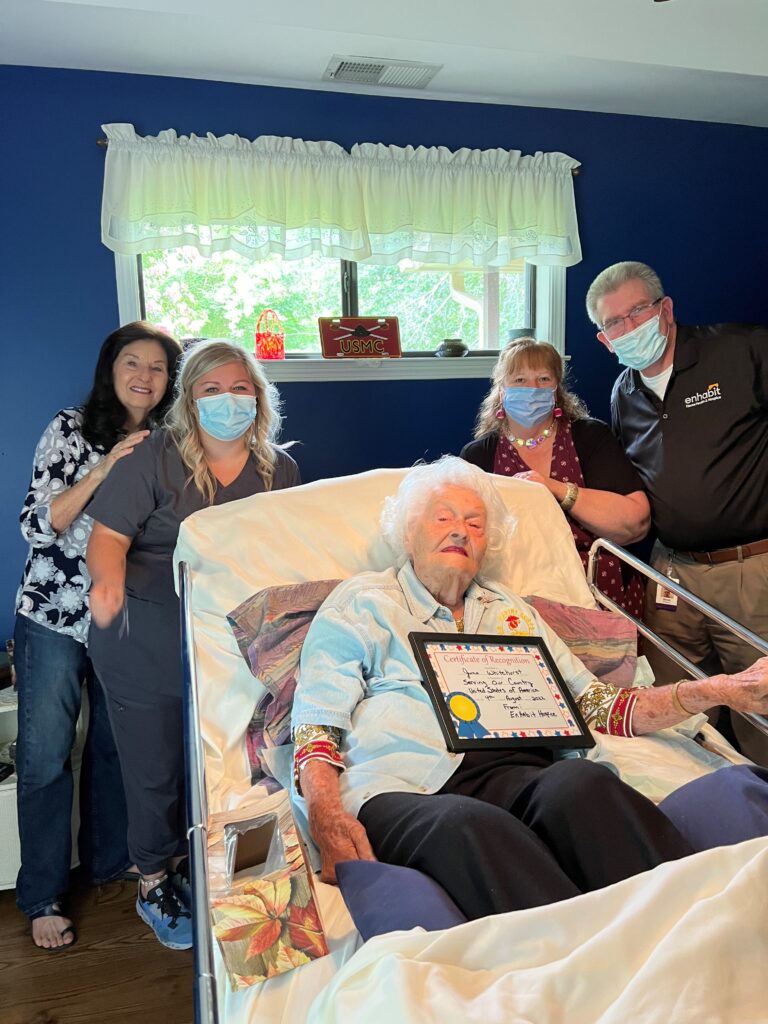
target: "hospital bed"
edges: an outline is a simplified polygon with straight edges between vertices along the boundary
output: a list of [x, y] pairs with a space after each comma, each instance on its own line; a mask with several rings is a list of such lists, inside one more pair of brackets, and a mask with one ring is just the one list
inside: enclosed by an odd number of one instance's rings
[[[392, 558], [379, 535], [378, 518], [383, 498], [395, 491], [406, 470], [379, 470], [257, 496], [199, 512], [183, 523], [175, 558], [179, 579], [185, 664], [189, 827], [195, 915], [196, 1021], [235, 1024], [466, 1021], [588, 1024], [642, 1020], [740, 1021], [765, 1019], [764, 965], [768, 960], [766, 929], [749, 930], [755, 906], [768, 906], [768, 838], [702, 853], [564, 903], [471, 922], [440, 932], [394, 932], [362, 943], [337, 888], [316, 881], [316, 895], [331, 954], [245, 990], [232, 992], [209, 919], [208, 815], [257, 808], [265, 790], [253, 784], [245, 737], [255, 708], [264, 691], [244, 660], [226, 616], [255, 593], [273, 586], [346, 577], [363, 570], [387, 568]], [[562, 511], [546, 489], [526, 481], [498, 478], [499, 491], [517, 520], [507, 585], [515, 592], [586, 610], [597, 608]], [[679, 786], [721, 765], [744, 760], [698, 716], [663, 735], [627, 740], [599, 736], [590, 757], [607, 762], [629, 782], [657, 802]], [[702, 731], [707, 737], [706, 749], [693, 738]]]

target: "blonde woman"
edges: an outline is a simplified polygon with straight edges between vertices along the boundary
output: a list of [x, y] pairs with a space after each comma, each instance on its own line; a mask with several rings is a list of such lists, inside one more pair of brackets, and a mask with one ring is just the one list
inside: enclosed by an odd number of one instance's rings
[[166, 419], [167, 429], [151, 435], [132, 456], [117, 465], [88, 509], [95, 523], [86, 558], [92, 576], [90, 653], [107, 694], [110, 714], [123, 773], [128, 811], [128, 848], [140, 874], [137, 912], [166, 947], [185, 949], [192, 945], [184, 814], [181, 662], [178, 601], [174, 588], [172, 558], [181, 521], [198, 510], [262, 492], [297, 485], [300, 481], [297, 464], [275, 441], [280, 422], [277, 395], [251, 354], [228, 342], [217, 341], [197, 344], [183, 358], [175, 400]]
[[[582, 401], [565, 387], [562, 357], [551, 344], [524, 337], [509, 344], [500, 354], [492, 375], [492, 384], [479, 410], [474, 441], [464, 447], [461, 457], [490, 473], [516, 476], [543, 484], [549, 489], [565, 513], [585, 569], [589, 550], [597, 535], [623, 545], [637, 542], [647, 534], [650, 523], [650, 507], [639, 476], [606, 423], [590, 418]], [[621, 565], [614, 557], [604, 552], [599, 557], [599, 580], [602, 590], [639, 619], [643, 613], [644, 579]]]

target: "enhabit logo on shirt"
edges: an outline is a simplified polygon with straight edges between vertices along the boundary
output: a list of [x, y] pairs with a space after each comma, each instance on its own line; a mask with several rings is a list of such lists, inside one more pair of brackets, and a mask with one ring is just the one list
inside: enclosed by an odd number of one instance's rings
[[692, 408], [713, 401], [720, 400], [722, 396], [719, 383], [715, 383], [708, 385], [705, 393], [698, 392], [684, 399], [685, 407]]

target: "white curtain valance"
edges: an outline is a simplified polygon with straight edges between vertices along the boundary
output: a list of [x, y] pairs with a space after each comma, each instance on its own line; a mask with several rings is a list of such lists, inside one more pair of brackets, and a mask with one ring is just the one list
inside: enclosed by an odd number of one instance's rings
[[256, 260], [277, 252], [287, 260], [313, 255], [391, 266], [402, 260], [484, 268], [504, 266], [521, 257], [540, 264], [573, 265], [581, 260], [572, 175], [579, 162], [559, 152], [525, 156], [517, 151], [398, 147], [367, 143], [354, 146], [350, 154], [335, 143], [265, 136], [249, 141], [232, 134], [222, 137], [179, 136], [172, 128], [152, 137], [139, 137], [131, 124], [102, 125], [108, 140], [102, 210], [102, 241], [113, 251], [129, 255], [190, 245], [204, 255], [230, 250]]
[[534, 262], [571, 266], [581, 259], [572, 177], [578, 162], [558, 152], [525, 157], [519, 151], [430, 148], [397, 147], [366, 143], [353, 146], [350, 157], [359, 165], [364, 198], [366, 222], [372, 249], [385, 263], [395, 263], [404, 258], [426, 263], [467, 264], [480, 268], [504, 266], [523, 256]]

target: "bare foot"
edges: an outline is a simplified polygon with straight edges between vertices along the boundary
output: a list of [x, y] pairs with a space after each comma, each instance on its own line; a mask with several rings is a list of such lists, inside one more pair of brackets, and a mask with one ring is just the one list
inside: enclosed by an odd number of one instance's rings
[[[67, 930], [72, 928], [72, 921], [64, 916], [45, 916], [34, 919], [31, 923], [33, 940], [38, 947], [48, 949], [71, 945], [75, 940], [74, 930]], [[56, 909], [60, 909], [59, 904], [53, 904]]]

